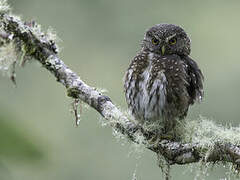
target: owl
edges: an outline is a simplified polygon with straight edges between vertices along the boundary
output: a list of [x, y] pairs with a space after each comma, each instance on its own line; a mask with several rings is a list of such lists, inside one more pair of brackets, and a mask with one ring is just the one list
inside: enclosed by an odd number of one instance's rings
[[132, 60], [125, 74], [124, 83], [125, 96], [128, 107], [136, 122], [147, 127], [151, 130], [160, 134], [174, 134], [178, 122], [185, 118], [188, 112], [189, 106], [201, 101], [203, 97], [203, 75], [196, 62], [189, 56], [191, 49], [190, 39], [182, 28], [176, 25], [170, 24], [157, 24], [146, 31], [142, 44], [142, 48]]

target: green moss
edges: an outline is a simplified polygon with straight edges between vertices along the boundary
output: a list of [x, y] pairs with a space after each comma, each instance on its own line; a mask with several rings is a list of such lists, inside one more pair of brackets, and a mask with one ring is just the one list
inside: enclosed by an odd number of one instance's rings
[[79, 91], [77, 87], [71, 87], [73, 88], [68, 88], [67, 91], [67, 96], [71, 97], [76, 99], [79, 98]]
[[29, 55], [30, 56], [36, 52], [36, 47], [33, 46], [29, 44], [24, 44], [22, 49], [23, 49], [24, 54]]

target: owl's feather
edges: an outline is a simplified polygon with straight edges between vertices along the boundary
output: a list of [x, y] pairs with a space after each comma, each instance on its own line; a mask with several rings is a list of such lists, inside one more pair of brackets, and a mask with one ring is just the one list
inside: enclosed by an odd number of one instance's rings
[[192, 100], [193, 100], [191, 104], [193, 104], [196, 100], [200, 102], [202, 99], [204, 94], [203, 89], [203, 83], [204, 77], [196, 62], [189, 57], [187, 56], [183, 58], [183, 59], [188, 66], [188, 72], [187, 72], [189, 75], [189, 80], [190, 86], [188, 88], [189, 95], [191, 96]]
[[127, 103], [131, 112], [140, 123], [149, 122], [156, 122], [159, 124], [164, 124], [165, 128], [170, 129], [175, 125], [175, 119], [181, 119], [186, 116], [189, 106], [202, 97], [202, 82], [203, 76], [196, 63], [192, 59], [188, 58], [183, 59], [177, 55], [173, 55], [161, 56], [157, 54], [142, 50], [133, 60], [130, 65], [125, 76], [125, 84], [124, 84]]

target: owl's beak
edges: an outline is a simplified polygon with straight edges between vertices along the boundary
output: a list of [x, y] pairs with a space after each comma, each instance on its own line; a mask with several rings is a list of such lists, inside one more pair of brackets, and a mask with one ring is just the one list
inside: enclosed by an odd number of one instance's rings
[[162, 55], [164, 55], [165, 51], [165, 47], [164, 44], [161, 48]]

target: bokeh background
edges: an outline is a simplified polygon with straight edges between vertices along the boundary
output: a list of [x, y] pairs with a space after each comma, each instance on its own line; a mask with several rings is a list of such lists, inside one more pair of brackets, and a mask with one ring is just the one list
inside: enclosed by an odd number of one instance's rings
[[[240, 113], [239, 103], [240, 81], [240, 20], [240, 1], [213, 0], [209, 1], [186, 1], [120, 0], [9, 0], [15, 14], [20, 14], [24, 20], [36, 20], [45, 30], [50, 26], [55, 30], [62, 41], [58, 44], [62, 47], [60, 57], [90, 85], [109, 90], [106, 94], [110, 96], [115, 103], [126, 109], [122, 85], [122, 78], [131, 59], [140, 48], [140, 43], [146, 29], [155, 24], [165, 22], [181, 25], [188, 33], [192, 40], [192, 57], [197, 61], [205, 76], [205, 97], [204, 102], [191, 108], [189, 118], [196, 119], [201, 115], [213, 120], [220, 124], [238, 126]], [[158, 167], [155, 155], [146, 149], [140, 154], [135, 155], [133, 148], [130, 144], [123, 145], [113, 137], [111, 128], [101, 126], [99, 114], [90, 108], [83, 112], [79, 128], [74, 127], [74, 119], [69, 110], [71, 101], [66, 95], [65, 89], [44, 69], [34, 61], [17, 70], [17, 89], [6, 76], [0, 76], [0, 180], [64, 180], [68, 179], [75, 180], [120, 180], [131, 179], [135, 171], [138, 179], [163, 179], [161, 171]], [[192, 166], [175, 166], [172, 170], [173, 179], [194, 179], [196, 172]], [[227, 168], [220, 166], [210, 171], [207, 179], [216, 180], [226, 177]]]

